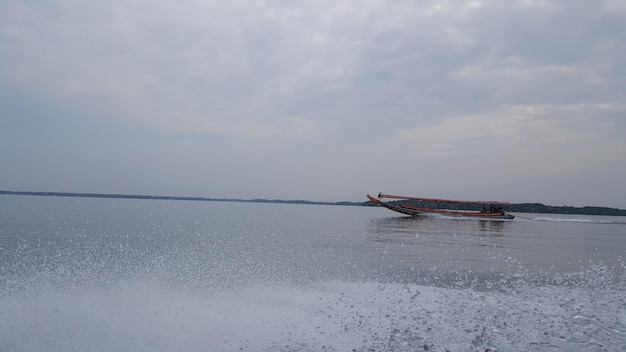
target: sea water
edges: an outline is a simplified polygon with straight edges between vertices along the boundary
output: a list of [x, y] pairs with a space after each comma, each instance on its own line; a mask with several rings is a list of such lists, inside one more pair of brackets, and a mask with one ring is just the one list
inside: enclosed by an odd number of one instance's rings
[[15, 196], [0, 196], [0, 351], [626, 351], [626, 218], [522, 213], [513, 221], [490, 221], [439, 217], [407, 218], [382, 208], [248, 203]]

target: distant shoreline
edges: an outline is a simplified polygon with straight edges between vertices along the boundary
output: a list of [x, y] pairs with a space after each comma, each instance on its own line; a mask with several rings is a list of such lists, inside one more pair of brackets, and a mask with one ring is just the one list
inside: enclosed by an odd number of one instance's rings
[[349, 202], [345, 201], [339, 202], [322, 202], [302, 200], [254, 199], [217, 198], [202, 197], [180, 196], [139, 195], [127, 194], [84, 193], [68, 192], [52, 192], [30, 191], [10, 191], [0, 190], [0, 194], [11, 195], [39, 196], [60, 197], [73, 197], [96, 198], [127, 199], [158, 200], [173, 200], [196, 201], [221, 202], [237, 202], [260, 203], [274, 203], [297, 204], [324, 205], [364, 206], [364, 202]]
[[[0, 190], [0, 195], [44, 196], [55, 197], [73, 197], [96, 198], [125, 199], [164, 200], [200, 201], [221, 202], [236, 202], [290, 204], [319, 205], [360, 206], [376, 206], [369, 201], [359, 202], [342, 201], [336, 202], [322, 202], [302, 200], [253, 199], [217, 198], [182, 196], [135, 195], [129, 194], [78, 193], [72, 192], [52, 192], [30, 191], [12, 191]], [[508, 212], [535, 213], [569, 214], [578, 215], [596, 215], [619, 216], [626, 216], [626, 210], [607, 207], [587, 206], [583, 207], [561, 206], [550, 206], [539, 203], [514, 203], [504, 209]]]

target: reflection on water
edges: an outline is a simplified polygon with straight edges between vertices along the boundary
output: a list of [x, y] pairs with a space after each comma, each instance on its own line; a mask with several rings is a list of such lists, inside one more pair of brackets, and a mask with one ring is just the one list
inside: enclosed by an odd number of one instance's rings
[[465, 235], [485, 236], [494, 237], [503, 236], [508, 224], [507, 221], [463, 219], [430, 216], [418, 217], [399, 216], [401, 217], [388, 217], [371, 219], [366, 230], [369, 234], [384, 235], [396, 235], [404, 233], [426, 235], [424, 234]]
[[508, 228], [511, 224], [502, 221], [467, 219], [434, 216], [414, 217], [383, 217], [371, 219], [367, 226], [367, 241], [376, 244], [381, 255], [379, 263], [384, 271], [387, 267], [390, 276], [400, 281], [442, 286], [479, 288], [483, 289], [487, 286], [486, 282], [498, 281], [504, 284], [510, 282], [507, 276], [519, 270], [519, 263], [512, 256], [511, 244], [507, 242], [507, 237], [511, 234]]
[[495, 234], [503, 235], [503, 231], [505, 226], [506, 221], [481, 220], [478, 221], [478, 222], [480, 230], [484, 232], [497, 233]]

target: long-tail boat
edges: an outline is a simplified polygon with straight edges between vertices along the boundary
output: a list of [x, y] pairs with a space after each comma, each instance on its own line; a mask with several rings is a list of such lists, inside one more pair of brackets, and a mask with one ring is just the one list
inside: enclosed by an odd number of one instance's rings
[[[427, 214], [439, 214], [447, 216], [475, 218], [489, 220], [507, 220], [514, 219], [514, 216], [503, 211], [501, 207], [512, 203], [493, 201], [471, 201], [429, 198], [412, 197], [392, 195], [379, 193], [377, 198], [368, 194], [367, 196], [372, 203], [382, 206], [393, 211], [412, 216], [421, 216]], [[482, 210], [457, 210], [443, 209], [421, 206], [420, 203], [434, 203], [438, 204], [445, 203], [461, 204], [477, 206], [482, 206]], [[401, 202], [403, 201], [418, 201], [419, 205]], [[382, 200], [385, 199], [397, 199], [398, 201], [392, 203]]]

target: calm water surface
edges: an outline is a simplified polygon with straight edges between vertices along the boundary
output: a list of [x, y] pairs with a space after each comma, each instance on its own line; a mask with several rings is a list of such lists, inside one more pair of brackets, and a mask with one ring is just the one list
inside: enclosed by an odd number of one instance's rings
[[437, 217], [404, 218], [382, 208], [269, 204], [0, 196], [0, 351], [459, 351], [626, 351], [626, 218], [543, 214], [518, 214], [517, 220], [501, 222]]

